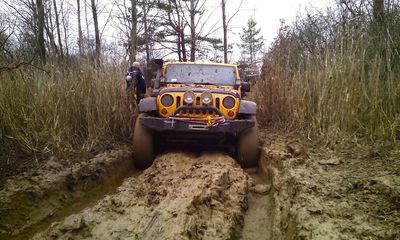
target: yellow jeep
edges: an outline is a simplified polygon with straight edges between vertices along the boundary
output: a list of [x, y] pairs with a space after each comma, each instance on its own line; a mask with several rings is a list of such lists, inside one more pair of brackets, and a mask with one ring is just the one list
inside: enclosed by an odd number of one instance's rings
[[237, 65], [214, 63], [173, 62], [165, 63], [159, 60], [158, 62], [159, 67], [152, 97], [142, 99], [139, 104], [139, 115], [136, 121], [133, 136], [133, 154], [136, 167], [143, 169], [148, 168], [153, 162], [157, 151], [166, 146], [191, 146], [199, 150], [203, 150], [209, 147], [230, 147], [236, 158], [243, 168], [256, 167], [258, 162], [258, 153], [259, 155], [256, 115], [257, 106], [254, 102], [243, 100], [244, 93], [250, 91], [250, 85], [240, 80]]

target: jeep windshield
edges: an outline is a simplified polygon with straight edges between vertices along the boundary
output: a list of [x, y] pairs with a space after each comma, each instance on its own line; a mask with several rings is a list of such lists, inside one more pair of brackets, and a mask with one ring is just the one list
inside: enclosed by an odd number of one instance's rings
[[200, 64], [171, 64], [167, 66], [165, 80], [166, 83], [196, 84], [222, 85], [223, 86], [231, 86], [235, 85], [236, 81], [236, 71], [235, 67], [231, 66], [212, 65]]

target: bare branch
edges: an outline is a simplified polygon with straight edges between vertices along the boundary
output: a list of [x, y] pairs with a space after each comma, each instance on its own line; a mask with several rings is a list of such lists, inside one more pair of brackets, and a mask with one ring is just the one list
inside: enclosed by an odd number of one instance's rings
[[243, 2], [243, 0], [241, 0], [241, 1], [236, 12], [228, 19], [227, 24], [228, 26], [230, 22], [239, 12]]

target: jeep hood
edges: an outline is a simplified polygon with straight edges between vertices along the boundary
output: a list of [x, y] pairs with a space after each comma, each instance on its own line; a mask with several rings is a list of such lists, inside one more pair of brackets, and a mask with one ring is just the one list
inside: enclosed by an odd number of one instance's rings
[[230, 87], [221, 87], [209, 85], [185, 85], [176, 87], [178, 86], [167, 87], [162, 89], [159, 94], [161, 95], [165, 93], [172, 92], [183, 92], [192, 91], [196, 93], [201, 93], [207, 91], [212, 93], [221, 94], [231, 95], [235, 97], [240, 98], [240, 95], [238, 91], [233, 89]]

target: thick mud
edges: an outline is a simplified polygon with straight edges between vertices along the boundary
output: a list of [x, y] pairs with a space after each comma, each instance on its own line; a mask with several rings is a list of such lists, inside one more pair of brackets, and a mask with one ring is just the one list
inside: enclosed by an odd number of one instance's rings
[[393, 150], [392, 155], [377, 154], [373, 151], [361, 148], [346, 148], [342, 146], [337, 150], [309, 145], [309, 148], [293, 137], [278, 135], [265, 136], [266, 143], [262, 152], [261, 167], [271, 179], [272, 187], [270, 201], [267, 205], [272, 206], [268, 210], [258, 211], [260, 215], [269, 215], [270, 228], [268, 237], [258, 237], [251, 239], [400, 239], [400, 164], [399, 151]]
[[40, 169], [8, 180], [0, 192], [0, 239], [200, 239], [232, 239], [253, 240], [286, 239], [400, 239], [400, 150], [394, 150], [389, 154], [358, 147], [341, 147], [335, 150], [310, 143], [306, 140], [287, 135], [262, 132], [262, 146], [259, 168], [254, 171], [242, 170], [233, 158], [221, 153], [203, 153], [199, 154], [175, 152], [159, 155], [152, 167], [143, 172], [134, 172], [130, 151], [126, 148], [106, 152], [81, 163], [68, 164], [56, 159], [49, 161]]
[[54, 224], [44, 232], [36, 235], [33, 239], [235, 239], [240, 235], [246, 204], [246, 196], [248, 192], [248, 177], [233, 159], [220, 153], [198, 155], [178, 153], [168, 153], [157, 158], [153, 165], [137, 178], [128, 178], [115, 194], [106, 197], [97, 203], [94, 207], [86, 209], [82, 212], [68, 217], [63, 221]]
[[53, 222], [63, 218], [67, 215], [80, 210], [91, 204], [106, 193], [113, 191], [122, 181], [127, 176], [133, 174], [132, 155], [128, 147], [121, 147], [116, 150], [107, 151], [92, 158], [73, 162], [63, 159], [51, 158], [38, 168], [26, 172], [22, 175], [9, 179], [0, 191], [0, 239], [28, 239], [36, 232], [44, 229]]
[[241, 238], [241, 240], [253, 240], [272, 239], [271, 235], [272, 231], [273, 221], [274, 219], [272, 214], [274, 211], [274, 204], [273, 199], [271, 179], [267, 172], [260, 168], [254, 173], [250, 173], [251, 180], [251, 184], [250, 191], [247, 197], [248, 208], [245, 215]]

